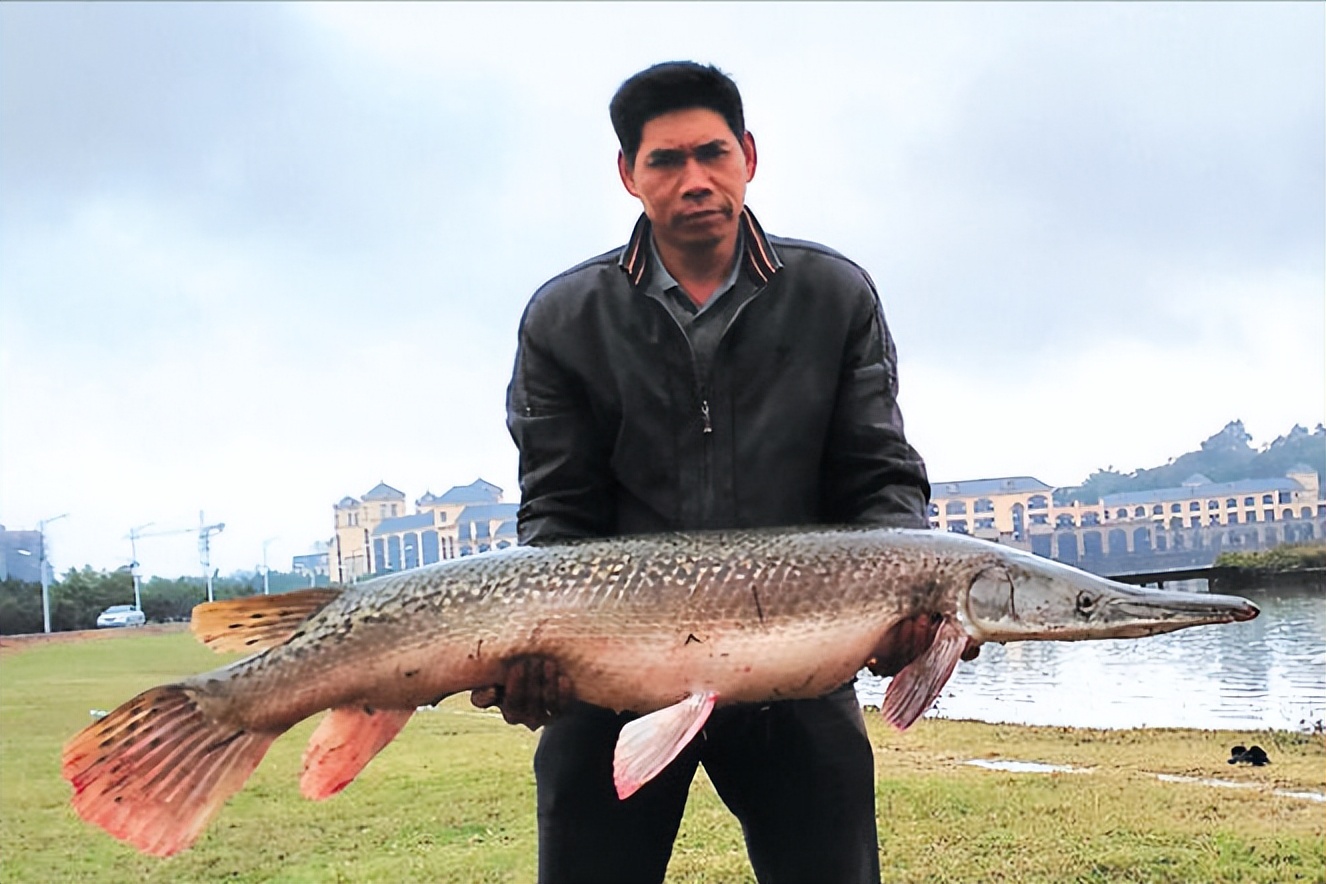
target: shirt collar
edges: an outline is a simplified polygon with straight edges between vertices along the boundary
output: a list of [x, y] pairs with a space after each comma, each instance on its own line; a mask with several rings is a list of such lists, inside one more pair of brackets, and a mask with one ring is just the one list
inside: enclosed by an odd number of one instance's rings
[[[663, 295], [675, 288], [680, 289], [680, 284], [666, 267], [658, 253], [656, 244], [651, 236], [649, 240], [650, 258], [650, 268], [646, 275], [644, 288], [649, 294]], [[737, 255], [727, 276], [705, 303], [698, 306], [698, 312], [702, 312], [716, 301], [736, 283], [742, 267], [743, 261], [745, 233], [738, 229]], [[690, 299], [683, 294], [683, 299]]]
[[[746, 207], [742, 211], [739, 221], [745, 244], [741, 264], [754, 281], [764, 286], [783, 265], [778, 255], [750, 209]], [[648, 217], [642, 214], [636, 224], [629, 241], [620, 254], [618, 263], [635, 287], [640, 287], [648, 279], [651, 264], [654, 260], [651, 236], [652, 227]]]

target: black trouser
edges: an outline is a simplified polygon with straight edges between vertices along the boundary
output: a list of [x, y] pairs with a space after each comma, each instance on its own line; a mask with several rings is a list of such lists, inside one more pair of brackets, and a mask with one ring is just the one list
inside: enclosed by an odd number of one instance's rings
[[534, 758], [538, 800], [539, 884], [651, 884], [662, 882], [696, 767], [702, 762], [720, 797], [741, 822], [752, 866], [760, 884], [877, 884], [880, 877], [875, 819], [873, 757], [856, 694], [850, 684], [821, 699], [718, 708], [699, 737], [655, 779], [624, 801], [617, 799], [612, 780], [612, 759], [618, 732], [630, 716], [579, 703], [546, 726]]

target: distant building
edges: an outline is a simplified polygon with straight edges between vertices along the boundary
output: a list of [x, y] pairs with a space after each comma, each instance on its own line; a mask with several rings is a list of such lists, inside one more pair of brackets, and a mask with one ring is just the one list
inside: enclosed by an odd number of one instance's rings
[[1309, 467], [1296, 466], [1283, 477], [1216, 483], [1201, 474], [1192, 476], [1178, 487], [1105, 495], [1097, 504], [1054, 505], [1052, 487], [1032, 477], [993, 478], [933, 484], [929, 515], [932, 528], [997, 539], [1002, 535], [1021, 542], [1031, 533], [1125, 522], [1141, 522], [1166, 528], [1182, 528], [1288, 522], [1296, 529], [1285, 534], [1306, 540], [1320, 535], [1313, 525], [1326, 515], [1317, 473]]
[[292, 572], [310, 579], [310, 586], [320, 582], [318, 578], [330, 578], [330, 547], [327, 542], [319, 541], [313, 545], [313, 552], [306, 554], [294, 556], [292, 560]]
[[1326, 503], [1321, 499], [1318, 474], [1310, 467], [1296, 466], [1283, 478], [1241, 480], [1216, 484], [1202, 474], [1194, 475], [1175, 488], [1105, 495], [1101, 501], [1107, 519], [1113, 522], [1144, 521], [1172, 528], [1241, 525], [1265, 523], [1306, 521], [1310, 526], [1315, 518], [1326, 516]]
[[447, 559], [508, 547], [516, 544], [516, 504], [503, 503], [500, 487], [479, 479], [467, 486], [456, 486], [439, 496], [427, 491], [414, 504], [414, 513], [407, 512], [406, 494], [382, 482], [358, 498], [346, 497], [333, 506], [335, 533], [327, 562], [333, 582], [349, 582], [365, 576], [405, 570]]
[[1055, 505], [1053, 501], [1053, 487], [1033, 477], [1020, 476], [969, 480], [933, 484], [929, 516], [931, 528], [995, 539], [1001, 535], [1011, 536], [1015, 540], [1024, 540], [1031, 526], [1053, 526], [1070, 519], [1075, 524], [1092, 525], [1104, 520], [1104, 511], [1100, 505], [1081, 504]]
[[40, 570], [42, 543], [41, 532], [34, 530], [25, 530], [10, 531], [0, 524], [0, 580], [9, 579], [37, 583], [41, 581]]

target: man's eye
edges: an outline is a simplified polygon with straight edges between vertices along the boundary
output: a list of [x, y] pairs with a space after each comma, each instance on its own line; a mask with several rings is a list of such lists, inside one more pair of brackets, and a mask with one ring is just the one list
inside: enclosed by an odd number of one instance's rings
[[685, 160], [685, 156], [680, 153], [669, 152], [667, 153], [660, 152], [649, 155], [648, 165], [653, 168], [663, 168], [676, 167], [684, 164]]
[[724, 146], [715, 144], [703, 145], [695, 149], [694, 154], [697, 160], [701, 162], [709, 161], [723, 157], [727, 154], [727, 150]]

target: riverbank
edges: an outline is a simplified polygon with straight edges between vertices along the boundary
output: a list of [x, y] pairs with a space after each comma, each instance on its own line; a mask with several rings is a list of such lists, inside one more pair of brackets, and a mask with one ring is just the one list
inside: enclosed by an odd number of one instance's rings
[[[307, 802], [298, 796], [300, 756], [314, 723], [303, 723], [277, 742], [248, 785], [228, 804], [195, 848], [168, 861], [142, 856], [75, 818], [68, 806], [69, 788], [58, 776], [59, 747], [98, 710], [110, 708], [147, 687], [225, 662], [184, 635], [119, 631], [106, 641], [40, 643], [6, 654], [0, 675], [0, 882], [268, 882], [527, 881], [534, 878], [536, 843], [530, 761], [538, 737], [456, 697], [418, 716], [344, 793], [324, 803]], [[1326, 806], [1313, 796], [1326, 794], [1326, 743], [1321, 735], [1261, 731], [1127, 730], [1015, 726], [926, 719], [900, 735], [868, 713], [869, 733], [875, 748], [877, 805], [884, 879], [890, 882], [1242, 882], [1321, 881], [1326, 862]], [[696, 781], [669, 871], [669, 882], [726, 882], [751, 880], [738, 826], [702, 775]], [[1272, 759], [1265, 767], [1226, 764], [1232, 745], [1260, 745]], [[1011, 762], [1033, 762], [1067, 770], [1026, 770]]]
[[1213, 565], [1209, 579], [1212, 590], [1219, 592], [1236, 592], [1250, 588], [1307, 588], [1326, 589], [1326, 541], [1301, 544], [1287, 544], [1267, 550], [1244, 552], [1221, 552]]

